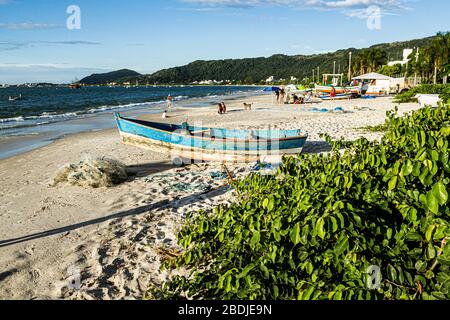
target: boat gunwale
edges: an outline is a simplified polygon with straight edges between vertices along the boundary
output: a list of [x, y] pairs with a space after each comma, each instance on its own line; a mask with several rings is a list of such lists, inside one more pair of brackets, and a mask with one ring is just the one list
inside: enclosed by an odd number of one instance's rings
[[[128, 122], [134, 125], [142, 127], [151, 129], [159, 132], [173, 134], [178, 136], [185, 137], [185, 135], [155, 128], [153, 127], [144, 125], [136, 122], [131, 119], [121, 117], [119, 114], [116, 118], [118, 122], [119, 120]], [[197, 136], [194, 134], [190, 136], [193, 138], [199, 138], [203, 140], [222, 140], [236, 142], [245, 142], [252, 141], [251, 139], [225, 138], [215, 137], [201, 136]], [[259, 141], [286, 141], [293, 140], [306, 139], [310, 136], [308, 134], [300, 136], [294, 137], [281, 138], [271, 139], [253, 139]], [[150, 121], [140, 120], [138, 121], [142, 121], [150, 123]], [[121, 130], [120, 126], [119, 131], [126, 132]], [[213, 128], [207, 128], [210, 129], [215, 129]]]

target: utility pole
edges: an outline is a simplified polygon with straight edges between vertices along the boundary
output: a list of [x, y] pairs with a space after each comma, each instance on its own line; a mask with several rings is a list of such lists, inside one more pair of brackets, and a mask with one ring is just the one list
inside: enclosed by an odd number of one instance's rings
[[317, 67], [317, 72], [318, 80], [318, 84], [320, 84], [320, 67]]
[[333, 74], [336, 74], [336, 61], [334, 61]]
[[315, 80], [315, 71], [313, 68], [312, 73], [313, 74], [312, 81], [314, 84]]
[[352, 73], [351, 73], [352, 57], [352, 52], [349, 52], [349, 64], [348, 77], [348, 81], [351, 81]]
[[416, 68], [415, 73], [414, 86], [417, 86], [417, 65], [419, 58], [419, 47], [417, 48], [416, 57], [416, 63], [415, 70]]

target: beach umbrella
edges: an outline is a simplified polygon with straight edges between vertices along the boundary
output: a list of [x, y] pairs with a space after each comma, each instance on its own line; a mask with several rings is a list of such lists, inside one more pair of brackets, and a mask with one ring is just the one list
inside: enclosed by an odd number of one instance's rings
[[[266, 87], [264, 90], [264, 92], [274, 92], [282, 90], [280, 89], [282, 88], [271, 86], [273, 87]], [[272, 95], [272, 104], [274, 104], [274, 95]]]
[[282, 88], [271, 86], [273, 87], [266, 87], [264, 90], [264, 92], [271, 92], [280, 91], [281, 89]]

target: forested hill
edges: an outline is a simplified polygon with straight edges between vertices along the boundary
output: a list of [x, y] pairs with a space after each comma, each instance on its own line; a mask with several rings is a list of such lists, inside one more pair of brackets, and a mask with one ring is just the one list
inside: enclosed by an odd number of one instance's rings
[[[341, 50], [331, 53], [311, 55], [298, 55], [294, 56], [276, 55], [266, 58], [262, 57], [258, 58], [235, 59], [206, 61], [196, 61], [184, 66], [161, 70], [153, 74], [142, 77], [140, 81], [145, 81], [149, 83], [172, 84], [185, 84], [197, 81], [210, 80], [224, 81], [229, 80], [236, 82], [253, 84], [262, 82], [269, 77], [273, 76], [277, 79], [289, 79], [293, 76], [301, 80], [305, 78], [312, 78], [312, 70], [319, 67], [321, 73], [333, 71], [333, 64], [336, 60], [336, 71], [338, 71], [338, 66], [341, 65], [341, 72], [347, 74], [348, 70], [348, 59], [350, 50], [356, 57], [363, 49], [359, 49], [351, 48], [349, 49]], [[376, 48], [386, 52], [389, 60], [396, 60], [401, 59], [403, 53], [403, 49], [407, 48], [422, 47], [429, 45], [434, 37], [430, 37], [408, 41], [380, 44], [374, 45], [368, 49]]]
[[132, 70], [126, 69], [115, 71], [107, 73], [97, 74], [93, 74], [80, 80], [79, 83], [84, 84], [91, 85], [104, 84], [112, 82], [119, 82], [129, 78], [136, 79], [137, 77], [141, 77], [141, 74]]

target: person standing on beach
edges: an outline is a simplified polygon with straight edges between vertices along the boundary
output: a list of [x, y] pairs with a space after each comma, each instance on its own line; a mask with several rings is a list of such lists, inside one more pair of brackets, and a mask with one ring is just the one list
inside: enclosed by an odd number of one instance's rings
[[171, 109], [172, 105], [172, 102], [173, 100], [170, 94], [169, 93], [167, 100], [167, 108], [170, 109]]
[[331, 89], [330, 97], [332, 101], [333, 100], [334, 101], [336, 97], [336, 90], [334, 86], [332, 86]]
[[275, 95], [276, 95], [276, 99], [277, 103], [280, 103], [280, 91], [278, 90], [276, 90]]
[[222, 111], [224, 115], [225, 114], [227, 113], [227, 108], [224, 102], [221, 103], [222, 107]]
[[281, 89], [280, 96], [280, 104], [284, 104], [285, 102], [285, 98], [286, 94], [284, 89]]

